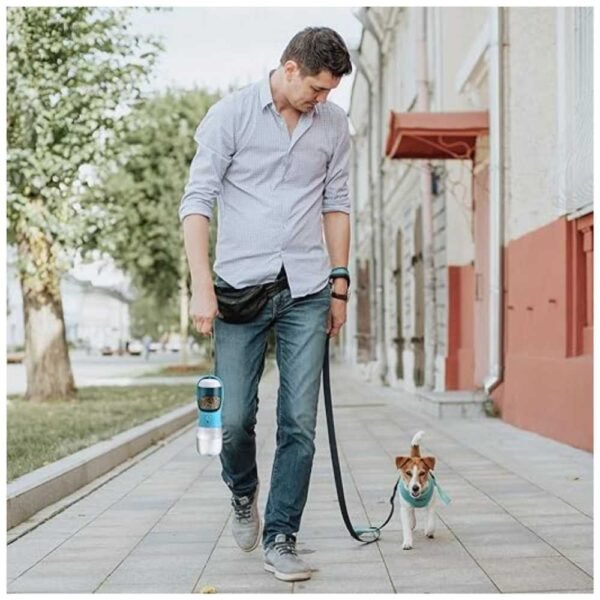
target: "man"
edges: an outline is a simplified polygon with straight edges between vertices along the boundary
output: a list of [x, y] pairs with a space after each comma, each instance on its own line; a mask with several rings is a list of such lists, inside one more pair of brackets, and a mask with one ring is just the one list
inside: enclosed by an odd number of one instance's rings
[[[262, 373], [269, 329], [274, 326], [280, 379], [277, 402], [277, 443], [262, 535], [266, 569], [287, 582], [310, 578], [310, 569], [298, 558], [295, 543], [307, 497], [315, 447], [314, 441], [320, 378], [327, 335], [336, 336], [346, 319], [347, 269], [350, 237], [348, 175], [350, 141], [346, 115], [340, 107], [326, 102], [328, 94], [352, 68], [348, 51], [340, 35], [328, 28], [308, 28], [296, 34], [282, 54], [279, 67], [263, 80], [228, 95], [211, 107], [195, 133], [197, 148], [180, 208], [186, 250], [192, 278], [190, 314], [198, 331], [208, 336], [214, 327], [216, 372], [224, 384], [222, 476], [232, 493], [234, 539], [245, 552], [257, 548], [261, 535], [261, 520], [257, 510], [258, 486], [255, 437], [258, 385]], [[250, 322], [230, 322], [218, 311], [217, 293], [266, 284], [270, 292], [268, 302]], [[217, 197], [219, 212], [214, 285], [208, 261], [209, 221]]]

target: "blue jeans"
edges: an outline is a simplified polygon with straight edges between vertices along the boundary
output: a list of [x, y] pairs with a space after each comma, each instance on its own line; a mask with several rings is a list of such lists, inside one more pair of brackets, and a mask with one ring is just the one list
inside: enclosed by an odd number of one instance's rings
[[[320, 381], [325, 348], [327, 321], [330, 304], [330, 290], [328, 285], [320, 291], [300, 298], [292, 299], [288, 287], [270, 298], [256, 319], [248, 323], [236, 324], [227, 323], [218, 317], [214, 322], [216, 374], [222, 379], [224, 387], [224, 399], [222, 411], [223, 431], [223, 447], [220, 455], [223, 481], [236, 496], [248, 495], [254, 491], [258, 482], [256, 459], [255, 429], [258, 406], [258, 387], [264, 366], [269, 328], [274, 325], [276, 340], [276, 358], [280, 376], [277, 403], [277, 442], [265, 515], [263, 534], [263, 547], [270, 545], [278, 533], [293, 534], [298, 532], [308, 492], [315, 448], [314, 442]], [[214, 284], [218, 286], [228, 286], [218, 275]]]

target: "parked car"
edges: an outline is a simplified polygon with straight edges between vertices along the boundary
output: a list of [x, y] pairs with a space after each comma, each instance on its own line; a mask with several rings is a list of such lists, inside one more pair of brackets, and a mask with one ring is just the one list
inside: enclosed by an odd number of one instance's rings
[[174, 336], [169, 339], [169, 340], [166, 346], [167, 351], [174, 352], [179, 352], [181, 348], [181, 344], [179, 336]]
[[141, 355], [144, 349], [142, 342], [138, 340], [133, 340], [129, 342], [128, 349], [129, 354], [138, 356]]
[[23, 362], [24, 360], [24, 352], [8, 352], [7, 355], [7, 363], [10, 364], [19, 364]]
[[162, 350], [162, 343], [153, 341], [150, 345], [150, 352], [157, 352]]
[[109, 345], [106, 345], [101, 347], [101, 355], [105, 356], [109, 356], [113, 354], [115, 350], [114, 348]]

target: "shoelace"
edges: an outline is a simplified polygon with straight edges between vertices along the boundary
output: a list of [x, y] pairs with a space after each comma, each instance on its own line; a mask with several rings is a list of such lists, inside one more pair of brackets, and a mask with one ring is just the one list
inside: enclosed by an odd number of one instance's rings
[[251, 521], [252, 504], [250, 498], [246, 504], [240, 504], [238, 500], [234, 498], [232, 501], [232, 503], [237, 521]]
[[274, 549], [281, 555], [290, 554], [297, 557], [296, 547], [295, 546], [295, 542], [291, 540], [287, 540], [283, 542], [276, 542], [274, 545]]

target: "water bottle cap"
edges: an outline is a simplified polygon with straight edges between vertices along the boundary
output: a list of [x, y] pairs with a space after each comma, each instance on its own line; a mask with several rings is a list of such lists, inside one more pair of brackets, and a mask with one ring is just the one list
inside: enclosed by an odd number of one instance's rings
[[202, 379], [198, 381], [198, 387], [211, 388], [217, 388], [221, 387], [221, 384], [218, 379], [209, 376], [209, 377], [202, 378]]

